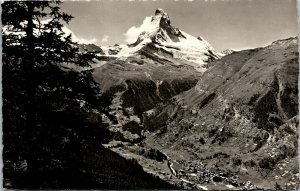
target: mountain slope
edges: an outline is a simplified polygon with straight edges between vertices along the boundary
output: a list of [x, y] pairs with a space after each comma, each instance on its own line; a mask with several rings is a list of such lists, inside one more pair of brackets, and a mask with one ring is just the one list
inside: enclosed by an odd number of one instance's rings
[[[222, 169], [228, 172], [235, 171], [243, 181], [249, 180], [260, 187], [271, 189], [269, 181], [280, 182], [282, 187], [284, 182], [294, 188], [300, 183], [295, 179], [291, 180], [298, 172], [298, 168], [295, 163], [298, 149], [296, 142], [297, 135], [293, 138], [288, 138], [291, 133], [280, 130], [281, 134], [278, 133], [279, 129], [292, 118], [298, 115], [298, 38], [293, 38], [276, 41], [266, 47], [232, 53], [213, 63], [213, 67], [207, 70], [199, 80], [196, 86], [190, 90], [174, 97], [173, 102], [152, 110], [151, 114], [144, 118], [144, 126], [148, 131], [153, 132], [146, 142], [150, 145], [156, 145], [156, 148], [162, 149], [176, 159], [181, 154], [185, 156], [186, 160], [193, 160], [200, 159], [206, 162], [211, 169]], [[281, 162], [289, 169], [287, 174], [282, 176], [283, 178], [275, 179], [274, 176], [281, 176]], [[292, 142], [278, 142], [276, 148], [269, 142], [274, 139], [290, 140]], [[221, 151], [226, 158], [217, 157]], [[278, 155], [271, 155], [270, 150], [279, 153]], [[177, 154], [172, 154], [173, 149], [178, 150]]]

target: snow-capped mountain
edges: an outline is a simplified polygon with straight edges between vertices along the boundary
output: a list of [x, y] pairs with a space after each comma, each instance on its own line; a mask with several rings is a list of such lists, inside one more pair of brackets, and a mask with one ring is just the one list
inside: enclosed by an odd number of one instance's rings
[[118, 57], [126, 57], [139, 55], [140, 52], [144, 49], [146, 49], [154, 54], [159, 57], [165, 57], [167, 56], [179, 60], [184, 60], [187, 64], [192, 66], [199, 72], [204, 72], [207, 67], [207, 63], [220, 58], [221, 54], [217, 53], [210, 44], [201, 37], [197, 38], [171, 25], [171, 22], [168, 14], [161, 9], [157, 9], [154, 16], [146, 17], [143, 23], [139, 28], [141, 30], [140, 34], [136, 36], [136, 40], [134, 43], [125, 45], [118, 45], [107, 47], [101, 47], [107, 54], [105, 55], [114, 55]]
[[225, 56], [233, 53], [238, 51], [239, 50], [231, 49], [226, 49], [222, 51], [219, 53], [223, 56]]

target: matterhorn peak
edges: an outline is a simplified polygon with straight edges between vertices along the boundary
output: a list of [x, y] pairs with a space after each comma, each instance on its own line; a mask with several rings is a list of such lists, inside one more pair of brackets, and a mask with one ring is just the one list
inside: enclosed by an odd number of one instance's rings
[[204, 72], [207, 68], [206, 64], [221, 57], [216, 51], [215, 51], [208, 42], [206, 42], [203, 37], [197, 38], [171, 25], [171, 21], [169, 16], [162, 8], [157, 8], [153, 16], [146, 17], [143, 22], [140, 26], [134, 28], [139, 30], [139, 34], [136, 38], [135, 42], [122, 49], [117, 55], [125, 57], [127, 56], [139, 54], [140, 50], [144, 50], [145, 46], [148, 51], [150, 46], [152, 51], [158, 56], [165, 56], [165, 53], [172, 56], [172, 58], [186, 61], [187, 64], [193, 66], [196, 70], [200, 72]]
[[159, 8], [157, 10], [156, 8], [155, 15], [151, 17], [151, 23], [152, 25], [156, 25], [156, 27], [159, 27], [161, 22], [164, 21], [162, 22], [166, 22], [170, 24], [170, 19], [168, 15], [163, 9]]
[[155, 15], [161, 15], [166, 14], [162, 8], [158, 8], [157, 10], [156, 8]]
[[[178, 37], [186, 38], [185, 37], [182, 33], [181, 33], [179, 29], [172, 26], [171, 23], [169, 16], [163, 9], [159, 8], [155, 10], [155, 15], [150, 17], [147, 17], [144, 21], [143, 25], [140, 27], [144, 29], [140, 34], [134, 44], [138, 44], [144, 40], [159, 43], [170, 41], [174, 42], [178, 42], [179, 41]], [[149, 18], [151, 19], [146, 19]]]
[[156, 8], [155, 14], [156, 15], [152, 17], [151, 22], [156, 22], [154, 23], [159, 25], [159, 27], [164, 28], [162, 27], [166, 26], [170, 27], [170, 19], [168, 15], [163, 9], [159, 8], [157, 10]]
[[157, 10], [156, 8], [155, 14], [156, 15], [152, 17], [152, 21], [158, 18], [160, 20], [160, 24], [162, 22], [168, 23], [169, 26], [170, 24], [170, 19], [168, 15], [163, 9], [159, 8]]

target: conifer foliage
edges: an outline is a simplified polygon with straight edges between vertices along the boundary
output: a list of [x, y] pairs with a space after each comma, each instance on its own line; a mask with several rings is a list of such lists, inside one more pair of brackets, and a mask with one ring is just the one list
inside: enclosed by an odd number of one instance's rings
[[[68, 134], [76, 134], [81, 131], [80, 126], [89, 125], [83, 120], [92, 102], [99, 103], [99, 109], [104, 106], [99, 95], [99, 90], [93, 81], [90, 72], [65, 71], [61, 69], [61, 63], [70, 62], [80, 65], [87, 65], [93, 61], [94, 55], [89, 53], [81, 53], [71, 39], [71, 35], [66, 36], [62, 30], [63, 22], [68, 23], [73, 17], [61, 11], [58, 6], [61, 2], [37, 1], [7, 1], [2, 4], [2, 11], [3, 64], [3, 135], [4, 149], [3, 155], [4, 163], [4, 186], [16, 188], [39, 188], [45, 186], [48, 178], [42, 176], [43, 173], [50, 177], [49, 170], [62, 170], [54, 161], [67, 168], [69, 160], [61, 153], [77, 154], [62, 145], [71, 145], [81, 141], [80, 137], [76, 139]], [[82, 105], [83, 100], [87, 103]]]

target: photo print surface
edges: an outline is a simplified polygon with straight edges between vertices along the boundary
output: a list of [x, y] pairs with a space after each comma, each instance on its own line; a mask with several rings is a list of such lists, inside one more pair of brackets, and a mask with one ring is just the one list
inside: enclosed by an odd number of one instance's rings
[[148, 0], [114, 0], [110, 1], [6, 1], [2, 2], [2, 21], [3, 155], [3, 187], [7, 189], [67, 189], [100, 190], [105, 189], [214, 190], [248, 190], [252, 189], [281, 190], [294, 190], [299, 188], [298, 125], [298, 81], [299, 69], [298, 36], [296, 0]]

